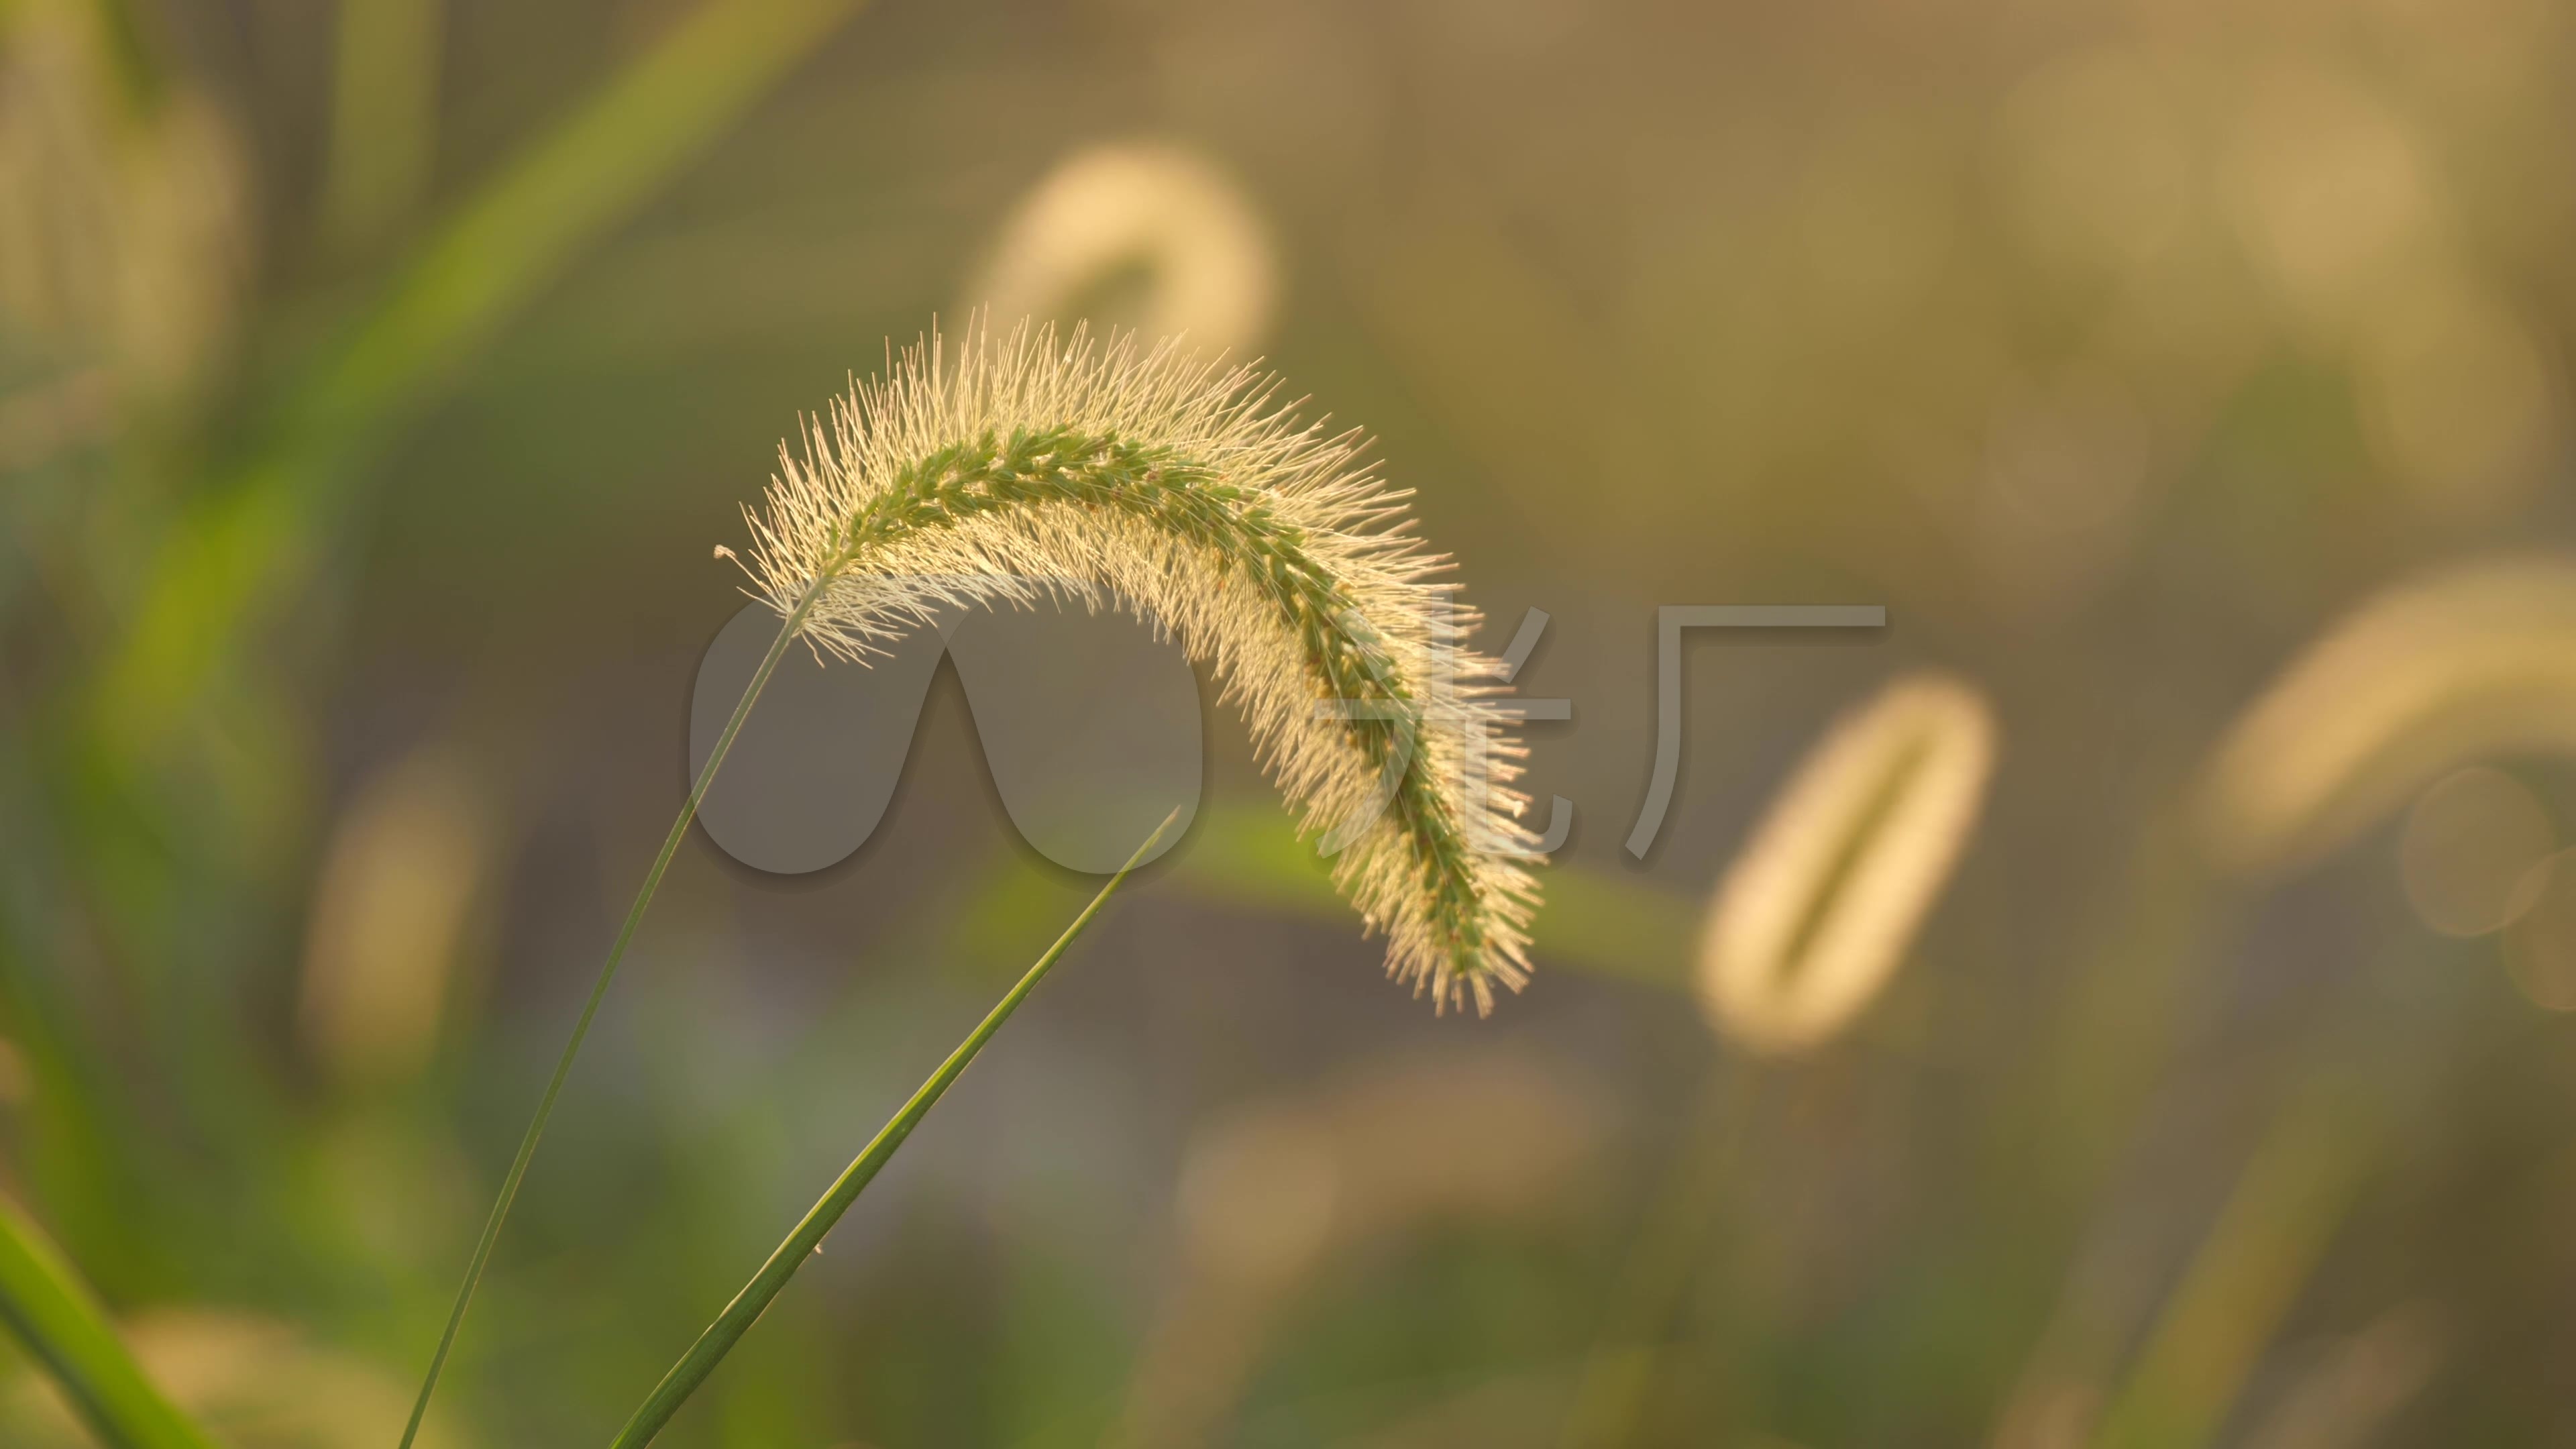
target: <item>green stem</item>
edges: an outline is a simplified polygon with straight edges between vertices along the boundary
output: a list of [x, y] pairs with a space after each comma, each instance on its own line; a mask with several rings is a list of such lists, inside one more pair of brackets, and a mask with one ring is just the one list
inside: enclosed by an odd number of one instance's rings
[[2347, 1082], [2332, 1075], [2298, 1087], [2276, 1116], [2202, 1243], [2119, 1395], [2112, 1401], [2092, 1441], [2096, 1449], [2196, 1449], [2217, 1439], [2248, 1380], [2342, 1225], [2380, 1149], [2367, 1113]]
[[1674, 1149], [1674, 1155], [1638, 1229], [1610, 1296], [1601, 1331], [1585, 1360], [1557, 1441], [1561, 1449], [1628, 1444], [1663, 1364], [1663, 1340], [1678, 1306], [1697, 1278], [1713, 1223], [1740, 1159], [1762, 1073], [1760, 1062], [1731, 1051], [1712, 1074]]
[[1163, 821], [1050, 947], [862, 1151], [648, 1397], [614, 1441], [614, 1449], [640, 1449], [647, 1446], [757, 1320], [953, 1082], [1043, 978], [1179, 816], [1177, 809]]
[[752, 708], [823, 590], [819, 581], [798, 600], [744, 692], [687, 797], [622, 924], [528, 1126], [472, 1256], [402, 1438], [402, 1449], [412, 1446], [463, 1321], [567, 1076], [650, 902], [687, 833], [708, 790]]
[[6, 1198], [0, 1198], [0, 1318], [54, 1377], [81, 1418], [108, 1449], [213, 1449], [211, 1441], [150, 1382], [74, 1269], [31, 1219]]

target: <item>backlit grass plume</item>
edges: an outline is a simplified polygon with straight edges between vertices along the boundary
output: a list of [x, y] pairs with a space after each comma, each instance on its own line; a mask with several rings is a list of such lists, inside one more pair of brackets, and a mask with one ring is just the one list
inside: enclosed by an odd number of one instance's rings
[[1223, 169], [1188, 146], [1169, 141], [1145, 140], [1086, 145], [1068, 155], [1031, 189], [1003, 223], [967, 294], [994, 316], [1131, 318], [1152, 335], [1188, 335], [1201, 345], [1219, 351], [1251, 345], [1268, 329], [1278, 300], [1280, 259], [1260, 210]]
[[1722, 1032], [1758, 1051], [1786, 1054], [1816, 1047], [1842, 1031], [1889, 983], [1976, 827], [1997, 748], [1994, 716], [1982, 693], [1962, 679], [1930, 671], [1901, 678], [1837, 722], [1777, 797], [1718, 889], [1705, 926], [1696, 983], [1711, 1020]]
[[797, 636], [850, 659], [954, 604], [1026, 604], [1055, 589], [1138, 608], [1219, 676], [1283, 793], [1340, 854], [1335, 881], [1370, 926], [1389, 937], [1388, 971], [1438, 1002], [1490, 1010], [1495, 986], [1522, 986], [1534, 883], [1521, 862], [1534, 840], [1518, 822], [1523, 798], [1506, 787], [1520, 753], [1493, 702], [1498, 667], [1458, 643], [1473, 618], [1432, 575], [1445, 566], [1398, 523], [1402, 500], [1362, 462], [1356, 433], [1331, 434], [1277, 404], [1277, 380], [1182, 353], [1023, 327], [1000, 341], [975, 331], [951, 349], [934, 339], [901, 354], [885, 378], [856, 386], [789, 451], [753, 524], [752, 578]]
[[2293, 661], [2231, 729], [2209, 765], [2198, 802], [2205, 843], [2220, 863], [2248, 875], [2276, 875], [2314, 862], [2353, 839], [2431, 781], [2468, 762], [2517, 752], [2562, 755], [2576, 750], [2576, 563], [2549, 556], [2509, 556], [2453, 565], [2395, 586], [2367, 600]]
[[[855, 660], [949, 605], [1031, 604], [1047, 593], [1128, 606], [1167, 629], [1226, 682], [1272, 775], [1340, 857], [1335, 879], [1369, 924], [1389, 935], [1389, 971], [1446, 1006], [1524, 984], [1534, 884], [1521, 862], [1536, 842], [1517, 822], [1524, 800], [1506, 787], [1521, 751], [1501, 730], [1496, 664], [1458, 646], [1472, 619], [1431, 576], [1445, 564], [1404, 533], [1399, 500], [1360, 460], [1357, 434], [1329, 435], [1275, 404], [1275, 379], [1119, 339], [1104, 347], [1023, 325], [998, 345], [977, 329], [952, 355], [925, 340], [806, 429], [803, 456], [785, 448], [764, 508], [748, 514], [756, 543], [746, 568], [783, 623], [703, 764], [614, 941], [498, 1191], [416, 1399], [401, 1449], [410, 1449], [569, 1071], [652, 899], [763, 687], [795, 641]], [[638, 1409], [616, 1441], [621, 1449], [646, 1445], [730, 1351], [912, 1131], [1171, 826], [1170, 817], [858, 1157]]]

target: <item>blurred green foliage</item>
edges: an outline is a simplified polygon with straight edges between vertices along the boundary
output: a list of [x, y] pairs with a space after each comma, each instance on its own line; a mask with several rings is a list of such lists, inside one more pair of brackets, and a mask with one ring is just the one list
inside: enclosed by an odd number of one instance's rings
[[[2540, 0], [1695, 5], [1637, 0], [1087, 0], [1066, 4], [824, 0], [316, 1], [9, 0], [0, 26], [0, 1180], [123, 1317], [144, 1366], [240, 1449], [391, 1441], [481, 1214], [618, 910], [681, 792], [691, 671], [738, 596], [718, 563], [782, 436], [896, 341], [974, 305], [1027, 198], [1096, 145], [1198, 156], [1207, 177], [1118, 193], [1142, 260], [1067, 300], [1107, 322], [1161, 314], [1153, 290], [1255, 227], [1273, 300], [1222, 314], [1335, 419], [1363, 424], [1502, 638], [1530, 605], [1555, 619], [1520, 688], [1576, 701], [1571, 724], [1534, 724], [1533, 793], [1575, 801], [1530, 990], [1483, 1024], [1434, 1019], [1392, 991], [1228, 728], [1210, 729], [1209, 803], [1183, 847], [1134, 883], [667, 1435], [682, 1445], [1554, 1444], [1592, 1366], [1637, 1366], [1619, 1444], [2557, 1444], [2576, 1434], [2563, 1366], [2576, 1349], [2575, 912], [2566, 871], [2527, 873], [2511, 927], [2446, 935], [2424, 903], [2478, 855], [2400, 815], [2287, 878], [2225, 876], [2194, 831], [2206, 759], [2272, 674], [2353, 605], [2433, 564], [2571, 546], [2569, 339], [2576, 316], [2576, 20]], [[564, 1103], [449, 1381], [447, 1443], [601, 1442], [852, 1152], [1092, 891], [1017, 844], [944, 674], [892, 811], [855, 859], [809, 878], [760, 877], [693, 839]], [[1757, 1065], [1711, 1033], [1686, 991], [1701, 906], [1765, 801], [1837, 709], [1918, 662], [1976, 679], [2003, 720], [1995, 797], [1904, 975], [1852, 1035], [1810, 1058]], [[1884, 601], [1894, 624], [1862, 642], [1692, 641], [1682, 791], [1647, 861], [1619, 852], [1651, 762], [1656, 605]], [[1613, 1299], [1656, 1212], [1705, 1223], [1642, 1327]], [[2576, 780], [2536, 752], [2495, 761], [2560, 846], [2576, 829]], [[49, 1443], [74, 1432], [26, 1373], [0, 1392], [0, 1439]], [[1736, 1103], [1724, 1173], [1700, 1173], [1710, 1094]], [[246, 1388], [281, 1377], [318, 1387], [299, 1417]]]

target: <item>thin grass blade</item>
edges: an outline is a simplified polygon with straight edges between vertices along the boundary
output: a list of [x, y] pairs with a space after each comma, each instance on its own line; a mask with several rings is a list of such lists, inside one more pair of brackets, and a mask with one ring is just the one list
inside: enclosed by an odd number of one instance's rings
[[809, 597], [789, 615], [744, 692], [692, 788], [624, 920], [531, 1119], [476, 1246], [400, 1442], [402, 1449], [411, 1449], [475, 1293], [569, 1072], [647, 909], [747, 717], [804, 622]]
[[211, 1440], [154, 1386], [120, 1340], [106, 1314], [65, 1256], [15, 1204], [0, 1196], [0, 1318], [57, 1383], [76, 1412], [107, 1449], [215, 1449]]
[[878, 1133], [649, 1396], [615, 1440], [615, 1449], [638, 1449], [649, 1444], [770, 1305], [856, 1199], [990, 1039], [1046, 975], [1179, 816], [1177, 810], [1158, 827], [1009, 992]]

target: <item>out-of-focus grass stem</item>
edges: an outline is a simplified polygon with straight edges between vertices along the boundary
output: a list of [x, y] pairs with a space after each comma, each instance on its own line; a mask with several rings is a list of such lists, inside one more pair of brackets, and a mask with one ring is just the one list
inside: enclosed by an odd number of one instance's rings
[[341, 341], [305, 370], [196, 505], [168, 530], [142, 579], [143, 596], [95, 684], [94, 721], [129, 755], [139, 755], [192, 714], [188, 707], [246, 625], [305, 575], [346, 491], [344, 474], [360, 447], [443, 385], [585, 247], [594, 243], [706, 148], [863, 0], [708, 0], [548, 134], [525, 149], [427, 237]]
[[2368, 1121], [2341, 1080], [2329, 1075], [2302, 1085], [2279, 1111], [2190, 1266], [2120, 1394], [2113, 1400], [2094, 1439], [2096, 1449], [2191, 1449], [2213, 1441], [2251, 1372], [2325, 1251], [2369, 1168], [2375, 1141]]
[[331, 122], [321, 210], [324, 244], [337, 253], [354, 256], [391, 235], [415, 213], [427, 194], [436, 147], [438, 86], [442, 47], [442, 0], [342, 0], [337, 19]]
[[745, 690], [692, 787], [617, 934], [525, 1132], [471, 1258], [401, 1440], [403, 1449], [410, 1449], [490, 1257], [571, 1068], [651, 900], [693, 822], [705, 796], [756, 701], [799, 632], [824, 584], [819, 580], [790, 613]]
[[[145, 115], [157, 107], [168, 93], [169, 79], [163, 59], [157, 52], [134, 0], [89, 0], [81, 9], [110, 65], [110, 73], [117, 84], [120, 99], [130, 115]], [[0, 19], [6, 19], [15, 4], [0, 4]]]
[[1727, 1181], [1741, 1161], [1763, 1072], [1762, 1064], [1749, 1052], [1732, 1051], [1712, 1073], [1675, 1146], [1674, 1153], [1614, 1285], [1598, 1336], [1583, 1364], [1558, 1441], [1561, 1449], [1603, 1449], [1628, 1443], [1651, 1394], [1665, 1355], [1662, 1342], [1678, 1305], [1696, 1279], [1715, 1218], [1722, 1216]]
[[[2182, 810], [2167, 808], [2148, 819], [2122, 880], [2085, 933], [2093, 944], [2079, 953], [2083, 964], [2055, 1017], [2054, 1044], [2038, 1060], [2033, 1081], [1998, 1124], [1993, 1152], [2010, 1179], [2005, 1191], [2020, 1209], [2038, 1204], [2065, 1235], [2060, 1248], [2083, 1254], [2087, 1220], [2122, 1211], [2118, 1198], [2105, 1194], [2152, 1112], [2155, 1089], [2173, 1067], [2180, 1044], [2213, 987], [2224, 944], [2246, 907], [2246, 895], [2207, 868]], [[2098, 1275], [2078, 1271], [2060, 1287], [2017, 1383], [2006, 1394], [1993, 1449], [2032, 1449], [2035, 1418], [2067, 1393], [2093, 1395], [2115, 1372], [2138, 1305], [2126, 1297], [2106, 1303]], [[2026, 1142], [2045, 1144], [2035, 1164]]]

